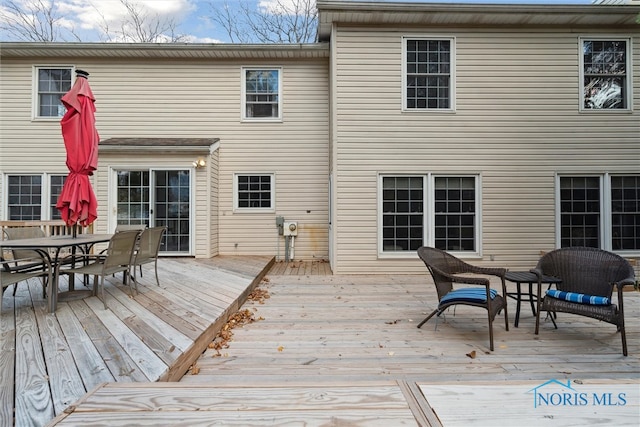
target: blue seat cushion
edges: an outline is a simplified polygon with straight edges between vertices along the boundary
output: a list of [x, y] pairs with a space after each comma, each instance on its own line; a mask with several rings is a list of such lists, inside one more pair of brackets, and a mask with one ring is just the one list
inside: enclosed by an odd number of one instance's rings
[[609, 298], [601, 296], [595, 296], [584, 294], [563, 291], [550, 289], [551, 290], [547, 290], [546, 294], [554, 298], [555, 298], [577, 303], [593, 305], [610, 305], [611, 302]]
[[[462, 288], [454, 290], [450, 292], [441, 299], [440, 304], [456, 302], [464, 302], [479, 303], [486, 302], [486, 289], [478, 287], [479, 288]], [[490, 291], [490, 298], [493, 300], [498, 294], [496, 290], [492, 289]]]

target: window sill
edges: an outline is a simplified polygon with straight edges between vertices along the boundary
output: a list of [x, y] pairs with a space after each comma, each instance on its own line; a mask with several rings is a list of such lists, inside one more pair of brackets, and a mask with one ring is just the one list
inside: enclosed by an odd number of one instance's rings
[[628, 108], [630, 109], [580, 109], [579, 112], [581, 114], [631, 114], [633, 113], [633, 109]]
[[282, 118], [242, 118], [240, 123], [281, 123], [283, 122]]
[[453, 109], [402, 109], [402, 113], [415, 114], [455, 114], [457, 110]]
[[[400, 260], [413, 259], [417, 259], [418, 257], [416, 251], [405, 251], [401, 252], [399, 251], [397, 252], [378, 252], [377, 258], [383, 260], [389, 260], [396, 259]], [[465, 260], [481, 260], [484, 258], [476, 252], [455, 252], [451, 251], [450, 254], [460, 259]]]
[[54, 122], [59, 123], [62, 118], [63, 117], [34, 117], [30, 120], [33, 122]]

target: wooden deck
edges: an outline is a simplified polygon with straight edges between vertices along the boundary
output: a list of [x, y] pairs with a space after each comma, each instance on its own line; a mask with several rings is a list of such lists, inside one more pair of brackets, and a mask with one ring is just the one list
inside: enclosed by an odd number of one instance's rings
[[[81, 385], [80, 401], [54, 399], [47, 416], [21, 415], [19, 425], [43, 425], [56, 415], [50, 426], [138, 425], [255, 425], [400, 426], [496, 425], [496, 417], [502, 425], [637, 425], [640, 401], [640, 292], [625, 292], [625, 304], [629, 357], [622, 357], [619, 335], [613, 326], [585, 318], [560, 314], [557, 330], [545, 322], [538, 337], [533, 334], [534, 318], [524, 307], [518, 328], [513, 327], [515, 303], [510, 302], [510, 329], [507, 333], [501, 320], [495, 323], [496, 351], [489, 352], [485, 313], [481, 310], [460, 307], [439, 321], [436, 329], [434, 318], [420, 329], [415, 327], [434, 306], [435, 292], [427, 276], [336, 276], [324, 274], [291, 274], [275, 265], [258, 287], [267, 298], [248, 301], [242, 308], [252, 311], [255, 322], [231, 329], [234, 335], [222, 349], [206, 349], [193, 368], [176, 383], [154, 382], [149, 374], [162, 369], [138, 366], [144, 355], [129, 356], [129, 362], [102, 359], [102, 369], [93, 369], [94, 358], [85, 355], [85, 372], [109, 372], [113, 379], [93, 379], [93, 386]], [[131, 300], [120, 287], [109, 286], [109, 311], [105, 313], [92, 298], [68, 305], [71, 313], [95, 313], [96, 321], [76, 327], [75, 336], [57, 337], [54, 325], [40, 331], [55, 336], [47, 346], [57, 355], [74, 354], [83, 345], [77, 336], [84, 334], [99, 342], [102, 336], [92, 331], [99, 323], [143, 330], [150, 321], [137, 306], [172, 311], [172, 316], [163, 313], [165, 338], [183, 335], [197, 341], [196, 333], [185, 327], [187, 323], [206, 331], [207, 320], [213, 320], [203, 301], [227, 295], [228, 300], [253, 278], [239, 273], [245, 284], [233, 286], [234, 279], [214, 281], [212, 271], [250, 270], [249, 266], [238, 268], [239, 259], [224, 267], [215, 266], [215, 260], [166, 261], [161, 272], [163, 287], [158, 290], [146, 272], [142, 295]], [[29, 368], [31, 386], [16, 385], [31, 399], [16, 398], [16, 414], [39, 410], [40, 394], [46, 387], [48, 372], [34, 373], [18, 351], [14, 352], [17, 379]], [[541, 387], [559, 387], [569, 380], [572, 390], [590, 397], [584, 406], [534, 407], [535, 390]], [[171, 369], [171, 353], [157, 343], [149, 345], [157, 359], [166, 358], [165, 371], [177, 373], [186, 369]], [[42, 310], [37, 283], [28, 289], [34, 300], [36, 324], [39, 317], [55, 325]], [[50, 389], [75, 389], [71, 381], [49, 378]], [[23, 313], [17, 309], [16, 330], [27, 329]], [[97, 347], [119, 344], [118, 332]], [[5, 417], [7, 392], [4, 385], [0, 392]], [[8, 366], [3, 348], [1, 363], [3, 378]], [[3, 347], [9, 330], [2, 315]], [[165, 306], [178, 305], [186, 304], [181, 313]], [[207, 291], [205, 276], [217, 284]], [[140, 334], [146, 344], [156, 335]], [[13, 298], [3, 298], [3, 312]], [[15, 306], [29, 305], [21, 296]], [[17, 346], [34, 338], [24, 339], [21, 332]], [[626, 402], [612, 402], [622, 394]], [[602, 396], [608, 396], [610, 405], [604, 405]], [[217, 311], [226, 310], [221, 300]], [[170, 375], [158, 375], [158, 379], [169, 379]], [[228, 314], [238, 307], [227, 306]], [[51, 372], [64, 371], [56, 365]], [[74, 305], [87, 305], [82, 311]]]
[[211, 341], [219, 330], [246, 299], [250, 291], [267, 271], [274, 259], [267, 257], [218, 257], [209, 260], [197, 260], [189, 258], [163, 258], [159, 264], [160, 288], [156, 285], [151, 263], [143, 268], [144, 275], [140, 280], [140, 294], [131, 299], [128, 288], [115, 278], [109, 279], [106, 286], [108, 310], [104, 310], [102, 302], [95, 297], [59, 304], [55, 314], [49, 314], [38, 278], [19, 285], [14, 299], [12, 286], [3, 295], [0, 325], [0, 426], [43, 426], [88, 392], [103, 383], [172, 381], [180, 379]]

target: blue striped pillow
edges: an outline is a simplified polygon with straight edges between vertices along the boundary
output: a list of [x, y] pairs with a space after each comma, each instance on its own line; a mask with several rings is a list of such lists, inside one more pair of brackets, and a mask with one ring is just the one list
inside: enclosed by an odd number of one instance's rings
[[589, 295], [563, 291], [550, 289], [552, 290], [547, 290], [546, 294], [554, 298], [560, 299], [572, 302], [594, 305], [608, 305], [611, 303], [609, 298], [600, 296], [593, 296]]
[[[461, 288], [452, 291], [445, 295], [440, 302], [440, 304], [452, 302], [456, 301], [465, 302], [474, 302], [472, 303], [486, 302], [486, 288]], [[490, 297], [492, 300], [497, 296], [497, 291], [491, 288], [490, 293]]]

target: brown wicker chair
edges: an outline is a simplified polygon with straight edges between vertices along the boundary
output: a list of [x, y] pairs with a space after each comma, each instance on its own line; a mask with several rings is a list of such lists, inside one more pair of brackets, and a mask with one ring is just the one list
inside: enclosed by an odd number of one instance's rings
[[[467, 305], [486, 309], [488, 313], [488, 318], [490, 342], [490, 350], [494, 351], [493, 328], [493, 322], [497, 314], [504, 309], [505, 323], [505, 328], [508, 332], [508, 317], [507, 310], [505, 276], [507, 270], [503, 268], [486, 268], [470, 265], [440, 249], [428, 247], [422, 247], [417, 250], [418, 255], [426, 265], [433, 279], [437, 292], [439, 303], [437, 308], [417, 326], [419, 328], [432, 317], [437, 314], [439, 316], [449, 307], [455, 305]], [[498, 294], [495, 290], [491, 290], [489, 278], [474, 276], [462, 276], [458, 274], [472, 274], [496, 276], [500, 278], [502, 286], [502, 295]], [[453, 283], [479, 285], [485, 288], [460, 288], [454, 289]]]
[[[568, 292], [573, 295], [563, 297], [573, 299], [589, 299], [589, 296], [607, 298], [609, 303], [602, 301], [597, 305], [592, 302], [576, 302], [562, 298], [554, 297], [548, 294], [538, 299], [535, 334], [539, 334], [540, 312], [545, 311], [553, 313], [562, 312], [584, 316], [607, 322], [617, 326], [621, 336], [624, 356], [628, 356], [624, 322], [623, 299], [623, 286], [635, 284], [633, 268], [628, 261], [616, 254], [599, 249], [584, 247], [569, 247], [552, 251], [544, 255], [532, 271], [540, 278], [544, 275], [558, 277], [563, 281], [555, 286], [558, 291]], [[613, 304], [612, 295], [614, 287], [617, 289], [617, 305]], [[539, 280], [538, 287], [538, 295], [542, 295], [542, 285]], [[557, 330], [557, 324], [551, 315], [552, 320]], [[586, 295], [579, 298], [580, 293]]]

